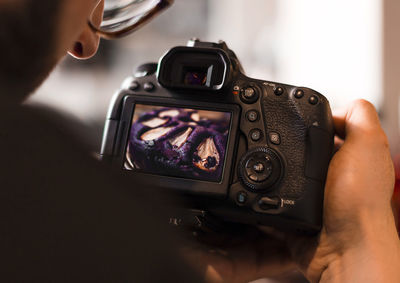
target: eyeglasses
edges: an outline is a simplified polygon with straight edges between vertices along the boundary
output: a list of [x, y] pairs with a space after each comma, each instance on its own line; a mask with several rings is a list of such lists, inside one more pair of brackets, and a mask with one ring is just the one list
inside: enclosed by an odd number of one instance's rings
[[[135, 31], [173, 4], [174, 0], [104, 0], [104, 11], [102, 15], [98, 13], [97, 8], [92, 14], [88, 22], [88, 23], [92, 30], [105, 39], [114, 39], [123, 37]], [[99, 5], [103, 4], [101, 1]]]

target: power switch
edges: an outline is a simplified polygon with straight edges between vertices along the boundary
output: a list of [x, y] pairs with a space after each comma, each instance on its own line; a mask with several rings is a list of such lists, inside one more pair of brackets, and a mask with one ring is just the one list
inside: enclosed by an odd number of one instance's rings
[[279, 198], [275, 197], [269, 198], [271, 197], [262, 197], [258, 202], [261, 209], [266, 210], [272, 209], [276, 209], [280, 208], [281, 204], [281, 200]]

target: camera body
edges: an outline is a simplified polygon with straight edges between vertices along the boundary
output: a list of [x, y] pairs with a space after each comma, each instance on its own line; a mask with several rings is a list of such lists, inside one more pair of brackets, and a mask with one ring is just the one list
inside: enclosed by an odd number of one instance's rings
[[273, 226], [281, 229], [314, 234], [321, 229], [324, 189], [327, 170], [333, 151], [334, 129], [329, 103], [325, 97], [312, 89], [245, 77], [240, 63], [233, 51], [223, 42], [213, 43], [190, 40], [187, 47], [176, 47], [167, 52], [157, 64], [148, 64], [140, 66], [135, 75], [126, 79], [112, 100], [106, 121], [101, 153], [103, 160], [108, 161], [142, 183], [150, 185], [161, 190], [167, 190], [183, 198], [185, 203], [182, 215], [171, 218], [173, 223], [191, 222], [200, 225], [201, 220], [214, 218], [226, 222]]

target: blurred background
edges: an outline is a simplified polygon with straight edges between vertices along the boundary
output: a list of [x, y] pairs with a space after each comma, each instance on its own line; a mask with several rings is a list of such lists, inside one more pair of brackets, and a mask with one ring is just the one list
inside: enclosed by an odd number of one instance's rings
[[[77, 130], [93, 149], [99, 151], [104, 122], [111, 97], [126, 77], [132, 74], [135, 67], [148, 62], [155, 62], [170, 48], [179, 45], [185, 45], [188, 39], [195, 37], [207, 41], [224, 40], [238, 55], [248, 76], [257, 78], [313, 88], [326, 96], [330, 101], [333, 109], [344, 107], [357, 98], [369, 99], [377, 108], [390, 141], [393, 155], [400, 154], [400, 137], [399, 133], [400, 119], [400, 32], [400, 1], [395, 0], [234, 0], [176, 0], [173, 7], [139, 31], [124, 39], [115, 41], [103, 41], [97, 56], [85, 63], [67, 57], [46, 82], [30, 99], [30, 103], [45, 104], [74, 117], [81, 122]], [[303, 282], [299, 274], [289, 274], [274, 281], [257, 281], [262, 282]]]
[[395, 0], [328, 0], [324, 1], [314, 0], [176, 0], [173, 7], [139, 31], [124, 39], [115, 41], [103, 41], [98, 56], [86, 62], [80, 62], [67, 57], [50, 78], [33, 96], [30, 102], [46, 104], [72, 115], [84, 124], [85, 137], [94, 148], [99, 148], [104, 121], [110, 99], [122, 82], [124, 78], [132, 74], [134, 68], [146, 62], [156, 62], [163, 53], [173, 46], [185, 45], [188, 39], [195, 37], [208, 41], [224, 40], [235, 51], [242, 62], [247, 75], [257, 78], [313, 88], [326, 96], [334, 109], [346, 106], [351, 101], [357, 98], [364, 98], [373, 102], [379, 111], [386, 130], [389, 136], [393, 153], [400, 152], [399, 141], [399, 81], [397, 77], [400, 73], [400, 44], [397, 31], [400, 26], [400, 4]]

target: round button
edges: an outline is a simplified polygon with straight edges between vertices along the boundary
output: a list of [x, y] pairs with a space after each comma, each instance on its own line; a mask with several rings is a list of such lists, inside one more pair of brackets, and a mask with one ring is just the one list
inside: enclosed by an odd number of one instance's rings
[[284, 89], [281, 87], [276, 87], [274, 91], [274, 94], [278, 96], [282, 95], [284, 93]]
[[281, 141], [281, 139], [279, 133], [274, 132], [270, 132], [269, 134], [269, 138], [270, 142], [276, 145], [280, 145]]
[[150, 82], [146, 82], [148, 83], [145, 83], [143, 88], [145, 89], [143, 90], [150, 92], [154, 90], [155, 88], [154, 84]]
[[259, 162], [257, 164], [256, 162], [253, 166], [254, 171], [257, 173], [262, 173], [265, 169], [265, 167], [263, 163]]
[[255, 103], [258, 100], [259, 96], [258, 92], [252, 87], [247, 87], [243, 89], [242, 89], [240, 93], [240, 98], [244, 103], [249, 104]]
[[137, 81], [133, 81], [130, 85], [129, 88], [130, 90], [135, 91], [138, 89], [139, 89], [140, 85]]
[[318, 98], [317, 96], [313, 95], [311, 97], [310, 95], [309, 102], [310, 104], [315, 105], [317, 104], [319, 99]]
[[148, 64], [144, 64], [138, 67], [134, 72], [135, 77], [143, 77], [148, 76], [154, 74], [157, 70], [158, 64], [156, 63], [146, 63]]
[[254, 182], [259, 183], [263, 182], [269, 178], [273, 171], [273, 165], [270, 158], [263, 153], [257, 153], [252, 156], [252, 157], [248, 159], [245, 165], [245, 169], [246, 175], [250, 180]]
[[275, 183], [280, 179], [282, 170], [282, 164], [278, 155], [275, 151], [270, 148], [264, 147], [258, 147], [251, 150], [244, 155], [241, 159], [239, 163], [238, 170], [238, 174], [241, 181], [245, 188], [255, 191], [261, 191], [266, 190], [272, 188]]
[[249, 87], [250, 88], [246, 88], [244, 91], [244, 97], [247, 99], [253, 99], [255, 96], [255, 91], [254, 89]]
[[251, 131], [250, 134], [251, 139], [256, 142], [260, 140], [262, 138], [262, 134], [261, 130], [257, 129], [255, 129]]
[[248, 197], [246, 192], [242, 191], [238, 193], [237, 196], [237, 202], [242, 205], [246, 203]]
[[294, 94], [294, 96], [298, 99], [302, 98], [304, 95], [304, 91], [300, 89], [297, 89]]
[[248, 121], [252, 122], [256, 122], [259, 118], [259, 114], [258, 111], [254, 110], [249, 110], [251, 111], [248, 111], [246, 116], [247, 116]]

